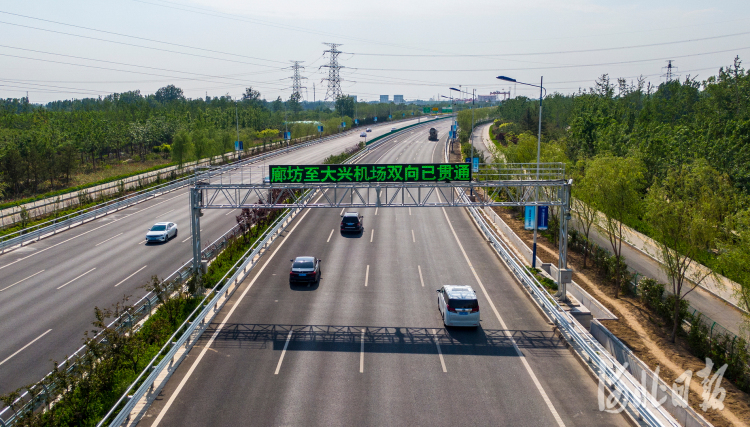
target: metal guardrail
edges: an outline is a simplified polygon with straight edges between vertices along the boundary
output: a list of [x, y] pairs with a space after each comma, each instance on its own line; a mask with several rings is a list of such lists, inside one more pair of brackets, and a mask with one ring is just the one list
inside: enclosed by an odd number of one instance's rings
[[[201, 306], [197, 307], [167, 342], [156, 356], [98, 424], [97, 427], [104, 425], [108, 419], [112, 416], [119, 406], [124, 405], [117, 415], [109, 425], [111, 427], [119, 426], [128, 419], [138, 401], [148, 393], [154, 390], [154, 385], [160, 373], [173, 366], [175, 370], [179, 363], [174, 364], [174, 357], [183, 345], [187, 347], [196, 342], [232, 294], [252, 270], [259, 260], [255, 261], [256, 256], [260, 255], [262, 250], [271, 244], [275, 238], [289, 225], [296, 215], [305, 208], [293, 208], [283, 217], [278, 220], [273, 227], [269, 227], [264, 238], [256, 240], [256, 245], [249, 249], [232, 268], [230, 272], [237, 266], [237, 269], [230, 279], [224, 281], [229, 272], [218, 282], [215, 288], [224, 283], [213, 298], [195, 318], [193, 323], [188, 322]], [[383, 138], [374, 145], [369, 146], [348, 159], [345, 163], [354, 163], [374, 148], [398, 136], [398, 132]], [[155, 365], [158, 355], [171, 346], [171, 350]], [[317, 192], [309, 191], [306, 199], [310, 201]], [[186, 328], [178, 340], [172, 341], [182, 329]], [[139, 387], [132, 395], [128, 395], [139, 382]], [[232, 283], [235, 287], [230, 291]], [[143, 379], [150, 370], [149, 375]]]
[[[112, 321], [106, 326], [109, 328], [116, 324], [120, 328], [128, 329], [150, 314], [153, 308], [157, 305], [159, 300], [158, 296], [154, 292], [149, 292], [134, 303], [130, 310]], [[239, 226], [235, 226], [206, 247], [203, 251], [203, 259], [211, 259], [217, 255], [239, 231]], [[189, 260], [163, 280], [168, 289], [173, 289], [185, 282], [189, 276], [193, 260]], [[8, 426], [13, 424], [16, 420], [17, 413], [26, 413], [32, 405], [35, 409], [39, 401], [29, 400], [17, 411], [8, 418], [4, 420], [3, 415], [11, 408], [5, 407], [0, 413], [0, 426]], [[67, 366], [68, 372], [76, 369], [76, 362], [88, 346], [83, 345], [71, 355], [66, 358], [59, 366]], [[29, 391], [25, 391], [14, 403], [20, 402], [27, 398]], [[42, 383], [54, 373], [50, 372], [38, 384]], [[51, 393], [55, 390], [47, 388], [45, 393]], [[92, 339], [99, 339], [102, 331]]]
[[[618, 362], [608, 354], [595, 339], [547, 293], [545, 289], [527, 269], [511, 248], [496, 233], [477, 208], [469, 206], [468, 211], [493, 248], [512, 272], [529, 292], [532, 298], [550, 320], [554, 322], [561, 334], [576, 350], [590, 367], [613, 393], [619, 393], [623, 405], [630, 414], [652, 426], [670, 425], [675, 427], [680, 426], [668, 412], [659, 406], [654, 397], [626, 372]], [[446, 162], [449, 158], [448, 143], [444, 151]], [[465, 193], [460, 193], [461, 197], [468, 199]]]
[[470, 206], [468, 210], [490, 243], [512, 272], [529, 292], [532, 298], [554, 324], [567, 341], [571, 344], [599, 377], [613, 393], [618, 393], [625, 408], [637, 418], [652, 426], [670, 425], [679, 426], [669, 413], [659, 406], [655, 398], [648, 393], [637, 380], [631, 377], [623, 367], [603, 349], [599, 343], [571, 316], [563, 310], [555, 300], [551, 298], [534, 276], [530, 274], [513, 252], [493, 230], [476, 208]]
[[354, 132], [350, 131], [303, 143], [238, 161], [221, 167], [209, 170], [199, 175], [184, 178], [133, 194], [98, 205], [92, 206], [90, 211], [84, 213], [76, 212], [13, 233], [8, 235], [0, 236], [0, 255], [9, 249], [22, 246], [95, 219], [183, 187], [197, 180], [206, 180], [210, 182], [211, 178], [242, 167], [248, 164], [260, 161], [313, 145], [328, 141]]
[[[186, 319], [167, 341], [157, 354], [96, 426], [102, 426], [121, 407], [117, 416], [111, 421], [110, 426], [118, 426], [125, 422], [139, 400], [148, 393], [163, 370], [168, 368], [176, 369], [179, 363], [175, 364], [174, 357], [182, 346], [188, 347], [195, 343], [202, 333], [211, 323], [220, 310], [259, 261], [254, 259], [267, 249], [303, 208], [291, 210], [277, 219], [255, 243], [243, 255], [215, 286], [214, 295], [208, 304], [200, 304]], [[234, 273], [228, 280], [227, 277], [234, 269]], [[129, 395], [137, 385], [136, 391]], [[234, 288], [230, 290], [233, 284]]]

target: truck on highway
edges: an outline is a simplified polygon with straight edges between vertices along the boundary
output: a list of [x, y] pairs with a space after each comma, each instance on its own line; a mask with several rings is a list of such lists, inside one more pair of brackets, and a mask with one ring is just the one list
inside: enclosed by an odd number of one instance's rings
[[438, 134], [436, 129], [434, 128], [430, 128], [429, 131], [429, 135], [428, 139], [430, 140], [437, 141], [438, 139]]

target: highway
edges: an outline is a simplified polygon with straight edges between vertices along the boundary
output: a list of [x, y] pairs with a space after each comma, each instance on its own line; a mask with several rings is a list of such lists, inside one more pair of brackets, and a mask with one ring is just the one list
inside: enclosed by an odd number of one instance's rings
[[[597, 383], [555, 335], [550, 325], [480, 235], [464, 210], [459, 208], [380, 208], [363, 210], [365, 231], [358, 235], [344, 236], [339, 233], [339, 209], [312, 209], [302, 212], [232, 297], [171, 378], [139, 424], [147, 426], [322, 425], [503, 425], [526, 426], [579, 425], [628, 425], [624, 416], [598, 411]], [[427, 131], [413, 133], [375, 149], [361, 163], [442, 162], [442, 150], [449, 122], [438, 126], [440, 143], [427, 141]], [[444, 328], [438, 311], [435, 290], [445, 284], [470, 285], [477, 291], [482, 321], [479, 329]], [[311, 254], [322, 259], [322, 278], [319, 286], [289, 286], [290, 258]]]
[[[5, 393], [39, 380], [52, 369], [51, 359], [61, 361], [81, 347], [84, 331], [92, 329], [95, 307], [109, 307], [128, 295], [132, 304], [147, 292], [142, 287], [154, 274], [163, 279], [192, 257], [190, 238], [189, 205], [187, 187], [101, 218], [0, 256], [0, 356], [0, 393]], [[269, 164], [306, 164], [321, 163], [326, 156], [339, 153], [362, 140], [358, 132], [291, 152], [225, 175], [220, 179], [233, 182], [260, 182]], [[206, 244], [218, 238], [234, 225], [237, 211], [208, 211], [201, 220], [202, 242]], [[145, 232], [157, 221], [172, 221], [179, 225], [178, 237], [164, 244], [145, 245]], [[392, 123], [372, 127], [367, 139], [390, 132], [391, 126], [400, 127], [417, 122], [416, 120]]]

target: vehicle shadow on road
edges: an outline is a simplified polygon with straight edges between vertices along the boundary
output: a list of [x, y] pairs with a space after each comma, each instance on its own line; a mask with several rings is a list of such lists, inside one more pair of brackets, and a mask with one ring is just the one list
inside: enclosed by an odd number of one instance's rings
[[350, 239], [358, 238], [362, 238], [364, 234], [364, 231], [356, 233], [340, 233], [341, 237], [347, 238]]
[[[279, 351], [284, 348], [291, 328], [293, 332], [287, 346], [287, 351], [307, 351], [360, 352], [363, 338], [362, 332], [364, 328], [364, 353], [436, 354], [438, 345], [444, 354], [459, 355], [518, 357], [517, 353], [513, 346], [513, 341], [524, 354], [540, 357], [559, 357], [568, 353], [563, 341], [551, 331], [540, 331], [485, 329], [480, 327], [475, 329], [400, 327], [312, 325], [238, 324], [227, 324], [217, 336], [212, 346], [217, 349], [244, 348], [272, 348]], [[211, 325], [203, 336], [210, 336], [217, 325]]]
[[290, 290], [295, 291], [314, 291], [318, 289], [319, 285], [319, 282], [320, 281], [308, 284], [298, 283], [290, 283]]

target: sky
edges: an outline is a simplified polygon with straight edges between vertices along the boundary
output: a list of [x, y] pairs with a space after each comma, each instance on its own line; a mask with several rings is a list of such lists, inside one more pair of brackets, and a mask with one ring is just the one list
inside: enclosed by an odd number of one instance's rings
[[326, 96], [329, 56], [325, 43], [338, 43], [342, 93], [358, 96], [358, 100], [373, 101], [383, 94], [401, 94], [408, 100], [457, 95], [450, 87], [485, 95], [497, 91], [538, 98], [537, 88], [496, 80], [501, 75], [538, 86], [542, 78], [547, 93], [573, 93], [590, 88], [601, 74], [634, 82], [640, 75], [655, 86], [665, 81], [667, 61], [672, 60], [676, 77], [704, 80], [732, 63], [735, 57], [750, 59], [750, 2], [714, 0], [597, 1], [591, 0], [472, 0], [461, 2], [442, 0], [379, 0], [375, 2], [334, 0], [6, 0], [0, 3], [0, 98], [29, 97], [32, 103], [101, 96], [135, 90], [147, 95], [170, 83], [182, 88], [186, 97], [225, 96], [239, 97], [248, 86], [258, 90], [264, 99], [288, 98], [292, 91], [292, 61], [302, 61], [302, 99], [319, 101]]

